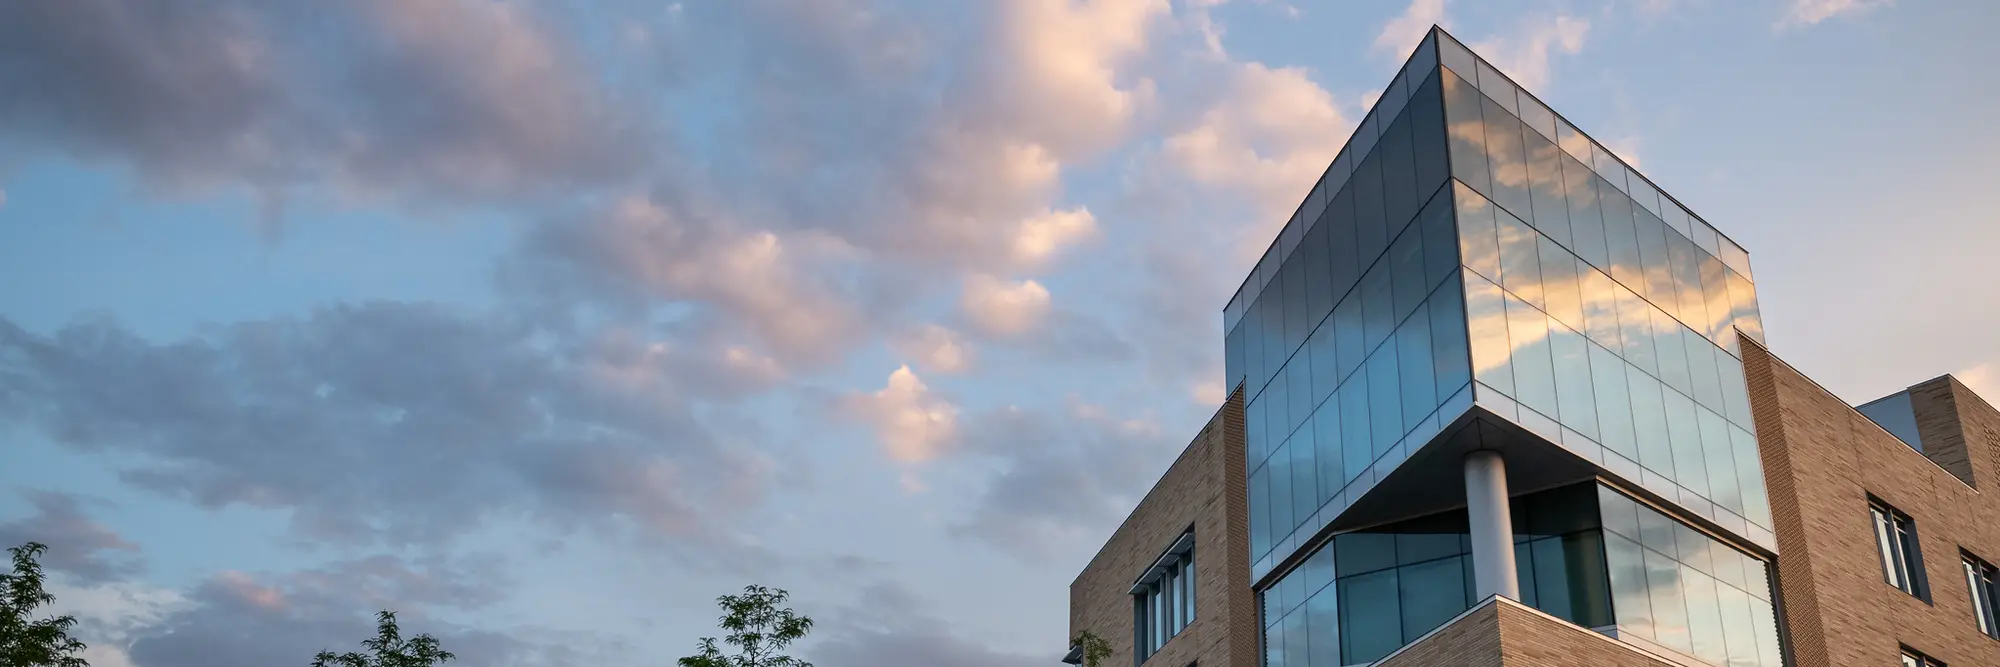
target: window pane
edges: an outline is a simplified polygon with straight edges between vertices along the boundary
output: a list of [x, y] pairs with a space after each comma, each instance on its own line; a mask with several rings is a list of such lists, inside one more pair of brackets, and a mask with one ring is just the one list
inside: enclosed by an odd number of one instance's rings
[[1416, 92], [1409, 102], [1408, 116], [1411, 126], [1415, 181], [1415, 191], [1418, 197], [1426, 197], [1443, 183], [1449, 174], [1448, 151], [1439, 75], [1433, 73]]
[[1286, 432], [1296, 431], [1309, 417], [1314, 406], [1310, 355], [1310, 351], [1302, 348], [1287, 366], [1287, 380], [1286, 397], [1288, 401]]
[[1586, 330], [1582, 292], [1578, 276], [1578, 270], [1591, 271], [1560, 245], [1545, 236], [1539, 240], [1539, 261], [1541, 269], [1543, 290], [1548, 313], [1571, 328], [1580, 331]]
[[1318, 494], [1316, 506], [1324, 504], [1340, 491], [1347, 479], [1344, 469], [1340, 429], [1338, 401], [1328, 401], [1315, 413], [1314, 426], [1315, 460], [1317, 464], [1317, 476]]
[[1681, 339], [1681, 325], [1670, 316], [1657, 310], [1652, 310], [1649, 315], [1652, 324], [1653, 348], [1659, 368], [1659, 377], [1668, 386], [1684, 394], [1693, 395], [1692, 381], [1684, 343]]
[[1302, 354], [1308, 359], [1312, 382], [1312, 404], [1316, 405], [1325, 401], [1332, 393], [1338, 382], [1337, 352], [1334, 334], [1335, 327], [1331, 319], [1314, 332]]
[[1686, 238], [1674, 237], [1669, 240], [1668, 248], [1673, 270], [1673, 280], [1677, 289], [1679, 308], [1677, 312], [1681, 319], [1693, 328], [1702, 328], [1708, 320], [1706, 312], [1705, 296], [1701, 283], [1701, 252]]
[[1447, 72], [1442, 73], [1442, 87], [1448, 136], [1451, 173], [1461, 181], [1479, 191], [1491, 192], [1491, 174], [1486, 157], [1482, 110], [1483, 96], [1461, 76], [1469, 75], [1471, 71]]
[[1394, 240], [1389, 251], [1389, 258], [1394, 306], [1392, 320], [1398, 322], [1419, 306], [1429, 291], [1429, 285], [1425, 277], [1423, 238], [1420, 229], [1413, 227]]
[[1644, 210], [1635, 210], [1634, 225], [1641, 263], [1640, 271], [1644, 277], [1641, 283], [1630, 287], [1667, 312], [1678, 315], [1680, 311], [1673, 267], [1666, 238], [1670, 233], [1659, 219]]
[[1413, 218], [1420, 202], [1417, 198], [1410, 123], [1406, 117], [1389, 125], [1375, 151], [1382, 156], [1382, 173], [1387, 232], [1392, 238]]
[[1437, 290], [1429, 302], [1432, 357], [1435, 367], [1437, 399], [1436, 404], [1440, 405], [1471, 379], [1471, 372], [1462, 287], [1458, 280], [1451, 280]]
[[1400, 599], [1396, 569], [1342, 579], [1337, 582], [1340, 606], [1349, 610], [1367, 609], [1370, 613], [1350, 613], [1342, 615], [1340, 636], [1343, 643], [1343, 664], [1371, 663], [1402, 646]]
[[1466, 594], [1463, 585], [1461, 557], [1452, 557], [1399, 568], [1402, 621], [1402, 642], [1407, 643], [1415, 640], [1466, 609]]
[[1728, 658], [1718, 591], [1714, 579], [1689, 567], [1683, 566], [1681, 573], [1685, 585], [1684, 590], [1689, 609], [1689, 628], [1695, 656], [1712, 665], [1723, 665]]
[[1306, 306], [1306, 276], [1304, 257], [1295, 255], [1283, 265], [1280, 271], [1280, 277], [1283, 283], [1283, 301], [1285, 334], [1284, 341], [1286, 358], [1304, 341], [1309, 333]]
[[1643, 373], [1627, 372], [1626, 377], [1631, 398], [1640, 464], [1671, 479], [1676, 478], [1672, 447], [1662, 387], [1655, 379]]
[[1334, 333], [1337, 352], [1336, 356], [1339, 377], [1345, 378], [1363, 363], [1367, 354], [1363, 308], [1363, 298], [1359, 292], [1352, 292], [1335, 309], [1333, 315]]
[[1309, 664], [1315, 667], [1326, 666], [1336, 667], [1340, 665], [1340, 633], [1338, 613], [1338, 591], [1336, 587], [1326, 587], [1308, 600], [1304, 608], [1307, 618], [1306, 630], [1312, 637], [1309, 647]]
[[1567, 427], [1592, 440], [1600, 438], [1589, 350], [1592, 346], [1583, 335], [1552, 321], [1550, 328], [1551, 349], [1556, 375], [1559, 404], [1559, 420]]
[[1606, 243], [1603, 216], [1595, 183], [1595, 176], [1584, 165], [1565, 155], [1561, 157], [1564, 194], [1568, 205], [1571, 240], [1569, 246], [1583, 259], [1601, 270], [1608, 270], [1610, 265]]
[[1682, 486], [1704, 497], [1712, 498], [1701, 445], [1699, 425], [1696, 415], [1698, 409], [1691, 399], [1677, 392], [1669, 391], [1663, 393], [1675, 469], [1673, 479]]
[[1417, 422], [1427, 417], [1437, 406], [1439, 399], [1435, 385], [1434, 364], [1432, 358], [1432, 338], [1429, 322], [1428, 309], [1418, 308], [1398, 330], [1395, 347], [1399, 360], [1399, 377], [1403, 420], [1401, 432], [1406, 432], [1415, 427]]
[[1332, 201], [1326, 216], [1329, 237], [1328, 242], [1330, 253], [1328, 267], [1331, 278], [1330, 292], [1336, 302], [1346, 294], [1357, 281], [1363, 266], [1359, 263], [1364, 260], [1358, 256], [1358, 245], [1354, 209], [1354, 189], [1348, 188], [1340, 191]]
[[1768, 500], [1765, 478], [1763, 474], [1757, 443], [1753, 435], [1742, 429], [1733, 426], [1729, 429], [1734, 451], [1740, 488], [1743, 494], [1746, 518], [1754, 524], [1767, 528], [1772, 527], [1772, 518]]
[[1296, 256], [1301, 258], [1305, 280], [1305, 321], [1308, 328], [1316, 327], [1330, 312], [1337, 296], [1332, 293], [1331, 276], [1328, 265], [1330, 251], [1328, 245], [1328, 225], [1318, 225], [1308, 232]]
[[1705, 335], [1726, 349], [1736, 350], [1734, 338], [1730, 333], [1730, 326], [1733, 319], [1733, 308], [1727, 289], [1727, 270], [1719, 260], [1711, 256], [1703, 255], [1699, 257], [1701, 264], [1701, 282], [1705, 307], [1707, 314]]
[[1288, 667], [1308, 667], [1309, 646], [1311, 639], [1308, 631], [1307, 614], [1301, 611], [1291, 613], [1283, 622], [1285, 653]]
[[1734, 326], [1744, 335], [1756, 341], [1763, 342], [1763, 332], [1761, 326], [1761, 321], [1753, 286], [1748, 280], [1739, 275], [1731, 273], [1727, 277], [1732, 306]]
[[1393, 332], [1395, 324], [1393, 295], [1389, 262], [1377, 262], [1363, 277], [1360, 286], [1364, 323], [1364, 346], [1371, 351]]
[[1370, 428], [1369, 388], [1366, 373], [1356, 373], [1339, 391], [1342, 437], [1343, 461], [1346, 479], [1351, 481], [1361, 474], [1374, 460]]
[[1513, 347], [1509, 344], [1505, 294], [1499, 286], [1469, 272], [1465, 278], [1467, 318], [1472, 363], [1475, 379], [1503, 393], [1512, 394], [1515, 389], [1511, 359]]
[[1746, 514], [1741, 487], [1739, 483], [1734, 451], [1726, 421], [1716, 414], [1706, 409], [1697, 408], [1697, 416], [1703, 448], [1703, 457], [1711, 490], [1709, 499], [1739, 515]]
[[1489, 98], [1483, 101], [1483, 110], [1487, 154], [1492, 171], [1493, 189], [1489, 194], [1495, 203], [1520, 218], [1529, 219], [1533, 217], [1521, 124], [1499, 104]]
[[1382, 195], [1381, 155], [1375, 152], [1362, 161], [1349, 187], [1355, 190], [1355, 200], [1359, 256], [1364, 264], [1370, 263], [1386, 249], [1388, 239], [1386, 227], [1387, 223]]
[[1367, 363], [1368, 384], [1371, 394], [1369, 401], [1370, 411], [1370, 430], [1373, 437], [1372, 455], [1378, 458], [1390, 448], [1402, 434], [1401, 398], [1397, 365], [1398, 361], [1394, 341], [1390, 341], [1376, 351]]
[[1269, 501], [1271, 506], [1271, 536], [1274, 542], [1287, 536], [1296, 525], [1293, 514], [1292, 492], [1293, 474], [1291, 468], [1292, 454], [1289, 441], [1268, 460], [1266, 466], [1270, 473]]
[[1425, 290], [1434, 288], [1449, 276], [1459, 265], [1458, 247], [1452, 200], [1447, 190], [1440, 190], [1420, 214], [1424, 260]]
[[1646, 577], [1646, 568], [1642, 548], [1635, 542], [1616, 535], [1605, 535], [1606, 562], [1612, 590], [1614, 615], [1621, 633], [1630, 633], [1648, 640], [1657, 637], [1651, 609], [1651, 597]]
[[1534, 219], [1532, 221], [1538, 230], [1567, 247], [1571, 242], [1568, 204], [1565, 198], [1565, 186], [1561, 172], [1562, 156], [1560, 148], [1536, 132], [1526, 133], [1526, 152]]
[[1652, 328], [1652, 307], [1634, 293], [1621, 284], [1614, 284], [1620, 328], [1621, 356], [1630, 363], [1649, 374], [1658, 374], [1658, 361], [1654, 350]]
[[1648, 549], [1644, 553], [1649, 592], [1651, 596], [1656, 640], [1663, 645], [1692, 655], [1693, 647], [1688, 625], [1688, 614], [1681, 581], [1681, 565], [1667, 557]]
[[1752, 599], [1751, 603], [1753, 622], [1763, 667], [1783, 667], [1784, 663], [1778, 637], [1774, 609], [1769, 601]]
[[1506, 299], [1508, 335], [1513, 347], [1512, 357], [1515, 385], [1514, 397], [1523, 404], [1545, 415], [1552, 415], [1558, 412], [1554, 373], [1548, 339], [1548, 317], [1525, 302], [1510, 295]]
[[1531, 228], [1504, 210], [1498, 210], [1496, 218], [1497, 235], [1501, 261], [1501, 284], [1509, 291], [1539, 308], [1546, 308], [1544, 297], [1540, 264], [1540, 236]]
[[1318, 469], [1316, 458], [1317, 448], [1314, 439], [1315, 431], [1310, 428], [1300, 428], [1293, 437], [1291, 470], [1293, 475], [1292, 486], [1293, 517], [1295, 522], [1303, 522], [1319, 508], [1319, 495], [1315, 481]]
[[1893, 536], [1894, 529], [1887, 515], [1880, 509], [1870, 508], [1874, 523], [1877, 543], [1885, 581], [1891, 585], [1900, 588], [1905, 588]]
[[1496, 223], [1496, 212], [1489, 201], [1461, 185], [1457, 185], [1454, 196], [1459, 237], [1460, 251], [1466, 266], [1489, 280], [1498, 280], [1502, 278], [1500, 251]]
[[1632, 461], [1640, 461], [1634, 427], [1629, 386], [1624, 376], [1627, 365], [1607, 350], [1591, 343], [1588, 347], [1591, 378], [1599, 424], [1599, 442], [1612, 451]]
[[1722, 617], [1727, 658], [1727, 667], [1759, 667], [1760, 661], [1754, 621], [1751, 611], [1751, 597], [1741, 591], [1729, 586], [1719, 586], [1717, 590], [1719, 607]]
[[1603, 216], [1609, 265], [1608, 270], [1612, 277], [1637, 293], [1646, 294], [1646, 278], [1640, 253], [1636, 228], [1633, 216], [1633, 207], [1629, 199], [1600, 178], [1596, 182]]

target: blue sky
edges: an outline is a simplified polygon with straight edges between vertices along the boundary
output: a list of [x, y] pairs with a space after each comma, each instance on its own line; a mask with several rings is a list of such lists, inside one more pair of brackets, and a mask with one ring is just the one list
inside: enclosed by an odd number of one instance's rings
[[713, 631], [713, 598], [754, 582], [787, 588], [820, 626], [798, 652], [823, 667], [887, 664], [1048, 665], [1065, 649], [1068, 582], [1222, 399], [1220, 307], [1427, 26], [1441, 23], [1751, 251], [1772, 349], [1849, 401], [1862, 402], [1946, 372], [2000, 398], [2000, 300], [1991, 289], [2000, 233], [1987, 194], [2000, 175], [1998, 46], [1978, 32], [2000, 18], [1992, 3], [1847, 0], [1697, 0], [1315, 3], [1270, 0], [575, 2], [298, 3], [85, 0], [17, 6], [0, 25], [0, 461], [0, 538], [49, 542], [57, 590], [101, 666], [280, 665], [362, 639], [372, 611], [389, 606], [476, 665], [666, 665]]

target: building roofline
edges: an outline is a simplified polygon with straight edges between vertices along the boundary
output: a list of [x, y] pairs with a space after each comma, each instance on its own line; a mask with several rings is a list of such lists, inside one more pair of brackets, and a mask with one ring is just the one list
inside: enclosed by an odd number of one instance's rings
[[1129, 511], [1121, 521], [1104, 540], [1071, 581], [1070, 588], [1074, 588], [1091, 564], [1097, 562], [1111, 544], [1112, 540], [1132, 522], [1138, 507], [1144, 505], [1159, 489], [1162, 482], [1186, 459], [1193, 446], [1204, 438], [1212, 428], [1217, 426], [1232, 401], [1236, 401], [1242, 392], [1242, 384], [1239, 383], [1196, 434], [1181, 450], [1174, 459], [1133, 506], [1133, 511]]

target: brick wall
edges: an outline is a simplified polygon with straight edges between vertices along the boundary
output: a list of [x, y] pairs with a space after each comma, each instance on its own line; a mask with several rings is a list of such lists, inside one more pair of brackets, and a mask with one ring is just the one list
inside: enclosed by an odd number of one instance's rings
[[[1798, 665], [1895, 665], [1900, 644], [1907, 644], [1951, 665], [2000, 665], [2000, 643], [1978, 632], [1958, 560], [1961, 547], [1991, 559], [2000, 558], [2000, 500], [1990, 487], [1983, 492], [1885, 432], [1840, 400], [1759, 346], [1745, 340], [1743, 357], [1776, 521], [1780, 552], [1778, 571], [1789, 644]], [[1989, 482], [2000, 477], [1992, 432], [2000, 430], [2000, 413], [1948, 376], [1913, 387], [1913, 402], [1928, 447], [1933, 433], [1953, 433], [1967, 478]], [[1883, 582], [1868, 510], [1870, 493], [1915, 519], [1932, 601], [1928, 604]], [[1943, 420], [1963, 423], [1947, 429]]]
[[1256, 611], [1249, 581], [1247, 503], [1245, 484], [1243, 401], [1240, 391], [1229, 398], [1070, 586], [1070, 635], [1088, 629], [1105, 638], [1115, 650], [1105, 667], [1126, 667], [1134, 664], [1134, 610], [1130, 587], [1156, 559], [1191, 526], [1195, 532], [1196, 619], [1145, 664], [1184, 667], [1194, 662], [1204, 667], [1256, 667], [1258, 657]]
[[1389, 657], [1379, 667], [1677, 667], [1674, 663], [1507, 599], [1490, 599], [1476, 609]]

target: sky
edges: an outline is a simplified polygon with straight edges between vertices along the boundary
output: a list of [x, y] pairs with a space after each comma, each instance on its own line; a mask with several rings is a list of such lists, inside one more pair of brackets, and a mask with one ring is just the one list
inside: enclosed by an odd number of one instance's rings
[[1321, 2], [1233, 0], [399, 1], [77, 0], [10, 5], [0, 36], [0, 543], [47, 542], [52, 588], [98, 667], [269, 667], [359, 646], [377, 609], [397, 609], [406, 632], [433, 633], [468, 666], [669, 665], [715, 631], [715, 598], [754, 583], [782, 588], [817, 626], [795, 652], [822, 667], [927, 664], [1003, 667], [1052, 664], [1066, 650], [1068, 583], [1223, 400], [1221, 307], [1426, 28], [1440, 23], [1751, 251], [1771, 349], [1844, 399], [1859, 404], [1947, 372], [2000, 400], [2000, 301], [1991, 264], [2000, 247], [1990, 185], [2000, 178], [2000, 47], [1982, 32], [2000, 18], [1992, 2], [1853, 0], [1593, 0]]

